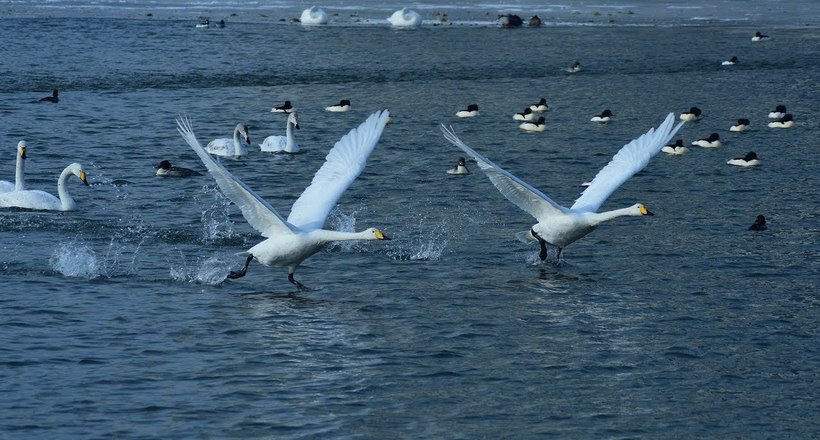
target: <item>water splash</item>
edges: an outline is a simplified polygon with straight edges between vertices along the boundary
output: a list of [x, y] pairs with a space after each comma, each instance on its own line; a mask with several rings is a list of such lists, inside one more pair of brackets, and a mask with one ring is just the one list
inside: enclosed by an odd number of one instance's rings
[[197, 259], [191, 267], [183, 259], [181, 265], [170, 264], [170, 276], [172, 280], [191, 283], [199, 283], [209, 285], [218, 285], [225, 281], [229, 272], [227, 268], [230, 264], [220, 256], [213, 256], [206, 259]]
[[202, 234], [202, 240], [205, 242], [212, 242], [235, 237], [237, 236], [234, 229], [234, 224], [230, 219], [230, 209], [231, 201], [225, 196], [215, 187], [206, 186], [202, 187], [205, 194], [213, 194], [213, 203], [202, 212], [201, 219], [203, 225]]
[[95, 252], [87, 245], [74, 242], [60, 244], [49, 259], [49, 263], [53, 270], [60, 273], [65, 276], [92, 279], [100, 276], [100, 266]]

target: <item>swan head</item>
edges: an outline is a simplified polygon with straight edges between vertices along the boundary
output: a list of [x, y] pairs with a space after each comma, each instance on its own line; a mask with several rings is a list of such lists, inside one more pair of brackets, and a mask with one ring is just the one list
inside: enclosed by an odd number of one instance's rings
[[639, 203], [634, 205], [633, 206], [637, 213], [636, 215], [645, 216], [654, 216], [654, 213], [653, 213], [647, 209], [645, 205]]
[[389, 240], [391, 239], [387, 236], [380, 230], [376, 228], [369, 228], [361, 232], [366, 238], [370, 240]]
[[87, 186], [89, 186], [87, 179], [87, 174], [79, 163], [72, 163], [64, 170], [64, 174], [67, 170], [67, 172], [76, 176]]
[[249, 133], [248, 128], [245, 124], [241, 123], [237, 125], [236, 129], [238, 132], [243, 138], [248, 145], [252, 144], [249, 137]]
[[298, 120], [297, 113], [295, 112], [291, 112], [288, 117], [288, 123], [289, 123], [295, 127], [296, 129], [300, 129], [300, 126]]
[[17, 148], [19, 157], [23, 159], [26, 159], [27, 150], [27, 146], [25, 141], [19, 141]]

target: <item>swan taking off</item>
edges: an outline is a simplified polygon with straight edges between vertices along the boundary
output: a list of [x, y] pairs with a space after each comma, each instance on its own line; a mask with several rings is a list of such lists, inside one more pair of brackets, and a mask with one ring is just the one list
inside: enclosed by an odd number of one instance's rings
[[24, 172], [27, 149], [26, 141], [19, 141], [17, 147], [15, 179], [14, 183], [7, 181], [0, 181], [0, 193], [3, 193], [13, 191], [20, 191], [25, 190]]
[[401, 27], [405, 28], [418, 27], [422, 24], [422, 18], [420, 14], [412, 10], [405, 8], [396, 11], [387, 19], [393, 27]]
[[62, 171], [57, 184], [59, 198], [41, 190], [29, 190], [15, 191], [4, 193], [0, 193], [0, 207], [6, 208], [13, 207], [40, 210], [69, 211], [76, 209], [76, 203], [68, 192], [66, 185], [70, 176], [75, 175], [88, 187], [87, 176], [81, 165], [77, 163], [73, 163]]
[[322, 25], [327, 24], [329, 20], [328, 16], [325, 11], [321, 9], [316, 6], [312, 6], [302, 12], [300, 19], [301, 24], [306, 25]]
[[228, 278], [239, 278], [245, 275], [250, 262], [254, 259], [266, 266], [288, 267], [288, 280], [301, 290], [305, 286], [294, 279], [294, 271], [303, 261], [323, 248], [327, 243], [343, 240], [383, 240], [388, 239], [380, 229], [372, 228], [359, 232], [345, 232], [322, 229], [329, 213], [336, 205], [340, 197], [364, 169], [367, 160], [380, 138], [389, 117], [388, 110], [373, 113], [366, 121], [339, 140], [329, 152], [324, 163], [315, 175], [311, 183], [294, 203], [287, 221], [269, 204], [209, 155], [197, 140], [189, 119], [177, 119], [178, 131], [201, 159], [225, 195], [239, 207], [246, 221], [266, 239], [262, 241], [243, 253], [247, 258], [241, 270], [231, 272]]
[[221, 138], [215, 139], [207, 144], [206, 151], [211, 154], [236, 158], [243, 156], [248, 154], [246, 146], [240, 142], [240, 135], [246, 144], [250, 145], [250, 140], [247, 126], [243, 123], [239, 123], [234, 130], [232, 138]]
[[598, 213], [600, 206], [620, 185], [646, 166], [651, 158], [674, 136], [684, 123], [674, 126], [674, 114], [670, 113], [662, 124], [656, 129], [651, 129], [646, 133], [622, 147], [607, 166], [601, 169], [586, 189], [570, 208], [563, 207], [535, 188], [494, 164], [461, 141], [452, 129], [440, 125], [446, 139], [475, 159], [480, 167], [503, 196], [535, 218], [538, 222], [529, 230], [516, 235], [520, 238], [538, 241], [541, 249], [539, 255], [542, 261], [547, 259], [547, 244], [558, 247], [555, 263], [560, 262], [560, 255], [563, 248], [593, 231], [600, 223], [622, 216], [652, 215], [643, 204], [636, 204], [626, 208]]
[[286, 136], [280, 136], [276, 135], [270, 136], [264, 139], [263, 143], [259, 144], [261, 151], [266, 152], [276, 152], [297, 153], [300, 151], [300, 147], [295, 141], [292, 128], [300, 129], [296, 112], [293, 112], [288, 115], [286, 126]]

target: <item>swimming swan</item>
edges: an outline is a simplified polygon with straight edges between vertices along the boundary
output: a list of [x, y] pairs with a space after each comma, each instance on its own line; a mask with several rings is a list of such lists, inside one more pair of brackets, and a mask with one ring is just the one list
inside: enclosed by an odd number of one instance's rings
[[300, 151], [300, 147], [295, 141], [292, 128], [300, 129], [297, 117], [297, 113], [293, 112], [288, 115], [286, 126], [286, 136], [273, 135], [264, 139], [263, 143], [259, 144], [261, 151], [266, 152], [276, 152], [297, 153]]
[[328, 16], [325, 11], [321, 9], [316, 6], [313, 6], [308, 9], [305, 9], [302, 13], [300, 19], [301, 24], [306, 25], [322, 25], [327, 24], [329, 20]]
[[76, 203], [67, 191], [66, 184], [70, 176], [75, 175], [88, 187], [87, 176], [79, 163], [73, 163], [64, 169], [59, 177], [57, 186], [59, 198], [41, 190], [31, 190], [15, 191], [4, 193], [0, 193], [0, 207], [13, 207], [40, 210], [69, 211], [76, 209]]
[[25, 190], [24, 172], [25, 166], [25, 162], [27, 151], [27, 147], [25, 141], [18, 141], [15, 178], [14, 184], [8, 181], [0, 181], [0, 193], [3, 193], [13, 191], [20, 191]]
[[250, 140], [247, 126], [243, 123], [239, 123], [234, 130], [232, 138], [221, 138], [215, 139], [207, 144], [206, 151], [217, 156], [227, 156], [235, 158], [249, 154], [248, 153], [246, 146], [241, 143], [239, 137], [241, 136], [247, 145], [250, 145]]
[[446, 128], [442, 123], [441, 128], [446, 139], [475, 159], [480, 167], [503, 196], [539, 221], [528, 231], [517, 234], [518, 237], [538, 241], [541, 249], [539, 255], [543, 262], [547, 257], [547, 244], [558, 247], [555, 263], [559, 262], [562, 249], [595, 229], [600, 223], [622, 216], [652, 215], [643, 204], [636, 204], [626, 208], [599, 213], [597, 211], [606, 199], [624, 182], [647, 165], [649, 161], [677, 132], [683, 124], [682, 122], [673, 128], [674, 114], [670, 113], [657, 129], [652, 129], [623, 147], [604, 168], [600, 170], [591, 183], [570, 208], [563, 207], [538, 190], [493, 163], [462, 142], [451, 128]]
[[270, 205], [218, 162], [207, 154], [196, 138], [189, 119], [183, 118], [177, 120], [179, 132], [204, 163], [224, 194], [239, 207], [246, 221], [266, 239], [241, 254], [248, 256], [241, 271], [232, 271], [228, 278], [235, 279], [245, 275], [249, 264], [254, 259], [266, 266], [288, 267], [288, 280], [301, 290], [305, 286], [294, 279], [294, 272], [300, 263], [323, 248], [329, 242], [344, 240], [384, 240], [388, 238], [379, 229], [370, 228], [360, 232], [345, 232], [322, 229], [329, 212], [335, 207], [339, 198], [364, 169], [367, 158], [375, 147], [386, 125], [389, 113], [385, 110], [372, 114], [366, 121], [339, 140], [329, 152], [325, 162], [315, 175], [311, 183], [294, 203], [287, 221]]
[[387, 20], [395, 27], [402, 27], [406, 28], [413, 27], [419, 27], [422, 23], [422, 18], [420, 14], [412, 10], [405, 8], [395, 11]]

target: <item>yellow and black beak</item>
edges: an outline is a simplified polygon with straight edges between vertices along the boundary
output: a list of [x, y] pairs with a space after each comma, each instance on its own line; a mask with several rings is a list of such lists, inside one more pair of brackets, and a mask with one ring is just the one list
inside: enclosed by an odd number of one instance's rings
[[391, 238], [387, 236], [380, 230], [376, 230], [375, 235], [378, 240], [390, 240]]
[[644, 205], [640, 205], [639, 209], [641, 214], [643, 215], [654, 216], [654, 213], [653, 213], [647, 209]]
[[20, 154], [22, 159], [26, 159], [27, 152], [27, 148], [22, 146]]
[[89, 184], [87, 180], [87, 174], [84, 172], [86, 171], [80, 171], [79, 179], [87, 186], [89, 186]]

